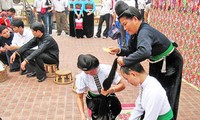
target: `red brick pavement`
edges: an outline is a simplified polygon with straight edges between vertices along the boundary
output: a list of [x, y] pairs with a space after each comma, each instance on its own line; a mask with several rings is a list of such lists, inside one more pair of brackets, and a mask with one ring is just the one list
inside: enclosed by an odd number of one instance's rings
[[[53, 82], [53, 78], [47, 78], [44, 82], [40, 83], [37, 82], [36, 78], [28, 78], [24, 76], [19, 75], [19, 71], [14, 73], [9, 73], [9, 79], [2, 83], [0, 83], [0, 117], [4, 120], [80, 120], [80, 114], [77, 107], [76, 100], [76, 95], [72, 91], [72, 84], [64, 85], [58, 85]], [[112, 64], [115, 57], [103, 51], [101, 47], [117, 46], [117, 42], [110, 39], [97, 39], [93, 38], [87, 39], [78, 39], [70, 37], [65, 37], [64, 33], [60, 36], [58, 38], [54, 32], [54, 37], [58, 43], [60, 48], [60, 69], [69, 69], [72, 71], [72, 75], [75, 76], [79, 71], [76, 66], [77, 60], [77, 56], [80, 54], [90, 53], [98, 57], [101, 63]], [[200, 92], [183, 82], [182, 87], [180, 103], [179, 107], [179, 111], [178, 120], [200, 120]], [[135, 100], [138, 93], [138, 89], [127, 83], [126, 89], [123, 91], [117, 94], [119, 98], [122, 103], [133, 103]], [[147, 61], [142, 64], [148, 69]]]

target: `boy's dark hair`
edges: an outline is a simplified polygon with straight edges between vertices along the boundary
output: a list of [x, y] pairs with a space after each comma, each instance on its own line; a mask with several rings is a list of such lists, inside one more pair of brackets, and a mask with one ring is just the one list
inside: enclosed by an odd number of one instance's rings
[[88, 71], [96, 68], [99, 66], [99, 60], [94, 56], [90, 54], [85, 54], [87, 55], [82, 54], [78, 56], [78, 60], [77, 65], [78, 68], [84, 71]]
[[14, 19], [11, 23], [11, 26], [18, 27], [19, 28], [20, 27], [24, 28], [24, 22], [22, 20], [18, 19]]
[[7, 26], [3, 25], [1, 25], [0, 28], [0, 35], [4, 29], [7, 29]]
[[11, 8], [7, 11], [13, 12], [11, 13], [16, 13], [16, 10], [13, 8]]
[[138, 64], [133, 64], [128, 67], [129, 66], [125, 66], [127, 65], [121, 67], [120, 70], [124, 72], [125, 74], [129, 75], [129, 72], [132, 71], [130, 70], [135, 71], [139, 73], [143, 73], [145, 71], [143, 67], [140, 63], [136, 63]]
[[40, 22], [35, 22], [31, 25], [31, 29], [34, 31], [37, 31], [38, 30], [42, 32], [43, 34], [45, 30], [45, 29], [43, 24]]

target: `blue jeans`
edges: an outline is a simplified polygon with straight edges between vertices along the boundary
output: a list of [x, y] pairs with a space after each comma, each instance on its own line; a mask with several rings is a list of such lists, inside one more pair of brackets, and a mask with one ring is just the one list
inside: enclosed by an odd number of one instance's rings
[[47, 24], [46, 22], [47, 26], [47, 33], [52, 34], [53, 20], [53, 13], [51, 12], [47, 12], [45, 18], [46, 16], [46, 20]]
[[45, 29], [45, 33], [47, 33], [47, 25], [46, 14], [48, 13], [43, 14], [40, 12], [38, 12], [38, 22], [43, 22]]

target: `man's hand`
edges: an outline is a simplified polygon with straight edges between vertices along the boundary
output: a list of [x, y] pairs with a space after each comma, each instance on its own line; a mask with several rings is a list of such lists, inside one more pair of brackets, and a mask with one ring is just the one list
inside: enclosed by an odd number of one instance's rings
[[123, 59], [123, 57], [118, 57], [117, 61], [120, 66], [124, 66], [125, 65]]
[[12, 47], [8, 45], [5, 43], [4, 48], [6, 48], [8, 50], [12, 50]]
[[10, 63], [13, 64], [13, 62], [14, 62], [16, 57], [16, 53], [15, 52], [11, 55], [10, 59]]
[[115, 55], [119, 53], [120, 52], [120, 48], [118, 47], [109, 47], [108, 49], [111, 51], [109, 53], [113, 55]]
[[21, 64], [21, 69], [24, 70], [25, 70], [27, 62], [24, 60]]
[[0, 52], [5, 52], [7, 50], [3, 47], [0, 47]]

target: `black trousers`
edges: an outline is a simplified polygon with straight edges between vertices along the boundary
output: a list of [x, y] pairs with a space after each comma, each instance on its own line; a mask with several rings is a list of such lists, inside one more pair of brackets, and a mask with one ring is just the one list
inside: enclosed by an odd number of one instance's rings
[[[43, 53], [41, 54], [34, 59], [29, 61], [29, 64], [28, 64], [31, 70], [33, 70], [37, 73], [36, 74], [37, 79], [42, 79], [40, 78], [46, 77], [46, 72], [44, 68], [44, 63], [49, 64], [57, 64], [58, 67], [58, 61], [54, 58], [45, 53]], [[27, 51], [23, 54], [26, 55], [30, 54], [31, 51]]]
[[74, 11], [70, 11], [69, 14], [69, 27], [70, 31], [69, 35], [73, 37], [77, 36], [76, 35], [75, 26], [75, 16]]
[[174, 119], [172, 120], [176, 120], [177, 118], [179, 102], [181, 87], [182, 77], [183, 59], [180, 53], [175, 49], [170, 55], [166, 57], [167, 71], [166, 73], [161, 73], [161, 70], [163, 61], [157, 62], [159, 63], [150, 64], [149, 73], [152, 76], [156, 78], [161, 84], [166, 91], [168, 99], [174, 115]]
[[87, 38], [89, 38], [93, 37], [94, 33], [94, 16], [93, 12], [92, 14], [88, 16], [88, 14], [87, 16], [88, 12], [83, 12], [84, 14], [83, 22], [83, 26], [84, 34], [85, 34]]
[[16, 50], [10, 51], [11, 50], [6, 50], [6, 55], [10, 69], [10, 70], [15, 69], [21, 68], [20, 67], [20, 59], [16, 59], [13, 63], [12, 65], [10, 62], [10, 57], [15, 51]]
[[[24, 59], [31, 54], [34, 50], [32, 49], [30, 50], [28, 50], [22, 54], [20, 58], [19, 57], [20, 63], [23, 62]], [[30, 65], [31, 64], [27, 64], [26, 67], [26, 69], [28, 72], [29, 73], [35, 72], [35, 68], [34, 70]]]
[[111, 14], [106, 14], [101, 16], [100, 17], [99, 24], [98, 25], [98, 29], [96, 35], [98, 37], [102, 36], [101, 35], [102, 27], [103, 22], [105, 21], [106, 23], [106, 27], [103, 33], [103, 36], [108, 37], [108, 33], [110, 26], [110, 21], [109, 23]]
[[0, 55], [0, 59], [5, 65], [9, 65], [9, 61], [7, 60], [6, 53], [5, 52], [1, 52]]

